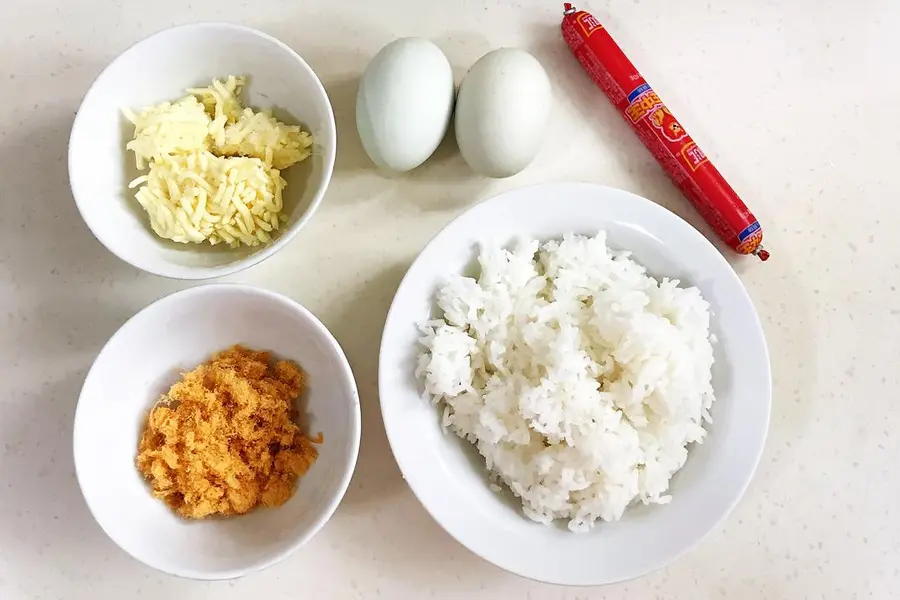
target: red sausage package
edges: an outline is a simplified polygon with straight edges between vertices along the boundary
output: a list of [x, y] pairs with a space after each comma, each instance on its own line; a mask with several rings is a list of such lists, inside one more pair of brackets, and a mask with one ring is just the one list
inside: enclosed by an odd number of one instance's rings
[[566, 2], [561, 28], [564, 40], [587, 73], [619, 110], [665, 171], [721, 239], [739, 254], [752, 254], [765, 261], [770, 255], [762, 246], [762, 230], [757, 220], [622, 51], [603, 26], [589, 13], [577, 10]]

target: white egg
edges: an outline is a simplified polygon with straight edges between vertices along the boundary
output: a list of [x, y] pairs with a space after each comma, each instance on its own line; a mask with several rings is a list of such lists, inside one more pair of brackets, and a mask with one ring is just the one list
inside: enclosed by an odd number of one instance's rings
[[502, 48], [488, 53], [477, 61], [464, 77], [457, 98], [455, 122], [456, 139], [464, 160], [477, 173], [490, 177], [507, 177], [518, 173], [531, 163], [537, 154], [543, 141], [550, 110], [552, 95], [549, 79], [541, 64], [530, 54], [520, 49]]
[[367, 67], [359, 86], [356, 109], [357, 128], [365, 151], [377, 166], [399, 172], [411, 170], [423, 163], [435, 150], [445, 135], [451, 121], [454, 99], [454, 85], [451, 65], [442, 51], [432, 42], [419, 38], [403, 38], [390, 43], [375, 56]]

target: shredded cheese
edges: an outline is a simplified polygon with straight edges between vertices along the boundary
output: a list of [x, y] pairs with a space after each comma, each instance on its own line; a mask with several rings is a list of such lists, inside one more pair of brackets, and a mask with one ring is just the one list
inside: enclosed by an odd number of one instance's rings
[[134, 152], [139, 170], [149, 164], [149, 172], [134, 179], [128, 188], [138, 188], [134, 196], [149, 216], [151, 228], [160, 237], [182, 243], [201, 243], [256, 246], [271, 240], [271, 235], [285, 220], [282, 194], [286, 185], [280, 171], [307, 158], [311, 153], [312, 136], [300, 128], [279, 122], [268, 112], [257, 112], [242, 106], [239, 97], [246, 82], [245, 77], [229, 76], [224, 82], [217, 79], [207, 88], [187, 90], [190, 95], [174, 103], [167, 102], [145, 109], [137, 115], [125, 109], [125, 115], [135, 126], [134, 139], [125, 146]]
[[218, 129], [214, 128], [214, 151], [221, 155], [232, 156], [254, 156], [279, 169], [284, 169], [307, 158], [310, 154], [312, 139], [310, 135], [297, 126], [289, 126], [279, 122], [268, 112], [254, 112], [248, 108], [243, 110], [236, 122], [229, 126]]
[[125, 115], [135, 126], [134, 139], [127, 144], [125, 148], [134, 151], [137, 169], [143, 169], [147, 163], [170, 154], [193, 152], [209, 148], [209, 130], [211, 121], [202, 104], [192, 95], [174, 103], [166, 102], [146, 109], [138, 115], [126, 110]]
[[206, 150], [189, 154], [174, 154], [151, 162], [149, 173], [136, 179], [130, 184], [130, 188], [139, 187], [135, 197], [149, 215], [151, 227], [160, 237], [183, 243], [198, 243], [206, 241], [214, 245], [223, 242], [232, 246], [243, 244], [252, 247], [271, 240], [270, 233], [279, 227], [283, 205], [282, 193], [286, 184], [278, 170], [267, 166], [257, 158], [216, 156]]
[[224, 121], [230, 124], [237, 120], [244, 109], [239, 98], [247, 79], [242, 76], [230, 76], [223, 82], [217, 79], [207, 88], [197, 88], [187, 89], [188, 93], [193, 94], [203, 105], [208, 115], [214, 120], [224, 117]]

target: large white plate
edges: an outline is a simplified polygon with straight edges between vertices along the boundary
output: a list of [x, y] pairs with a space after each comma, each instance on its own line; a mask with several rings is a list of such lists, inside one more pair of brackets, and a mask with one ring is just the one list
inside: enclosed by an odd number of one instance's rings
[[[379, 387], [384, 423], [392, 450], [407, 482], [427, 510], [445, 530], [476, 554], [506, 570], [532, 579], [559, 584], [598, 585], [633, 578], [660, 568], [699, 542], [725, 518], [747, 488], [763, 448], [770, 416], [771, 380], [768, 353], [761, 325], [744, 287], [727, 262], [705, 238], [682, 219], [654, 203], [624, 191], [587, 184], [567, 183], [541, 185], [508, 192], [475, 206], [440, 232], [416, 259], [401, 284], [388, 314], [380, 350]], [[553, 238], [568, 233], [592, 234], [607, 230], [610, 245], [628, 250], [656, 276], [672, 277], [699, 288], [713, 308], [712, 330], [717, 338], [712, 382], [717, 396], [707, 440], [691, 449], [688, 461], [671, 483], [672, 502], [665, 506], [631, 507], [619, 523], [599, 524], [591, 533], [571, 533], [562, 525], [545, 527], [526, 518], [512, 494], [490, 491], [482, 458], [469, 443], [440, 429], [438, 410], [424, 399], [414, 373], [419, 323], [433, 314], [435, 291], [449, 274], [470, 270], [480, 243], [487, 240], [509, 241], [519, 236]]]

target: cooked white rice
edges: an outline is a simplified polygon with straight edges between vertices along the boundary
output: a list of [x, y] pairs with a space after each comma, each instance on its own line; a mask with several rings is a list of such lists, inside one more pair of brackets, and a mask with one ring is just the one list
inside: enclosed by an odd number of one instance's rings
[[481, 270], [478, 279], [452, 275], [436, 296], [444, 317], [424, 324], [417, 373], [434, 402], [443, 406], [443, 425], [478, 447], [494, 480], [505, 484], [521, 499], [525, 515], [540, 523], [567, 518], [569, 530], [589, 530], [597, 520], [616, 521], [631, 503], [663, 504], [669, 501], [669, 480], [686, 463], [688, 444], [702, 441], [714, 397], [711, 385], [712, 350], [709, 328], [709, 306], [696, 287], [679, 287], [678, 280], [656, 280], [626, 252], [610, 250], [603, 232], [594, 237], [568, 236], [561, 241], [521, 241], [511, 252], [495, 245], [483, 247], [479, 259]]

